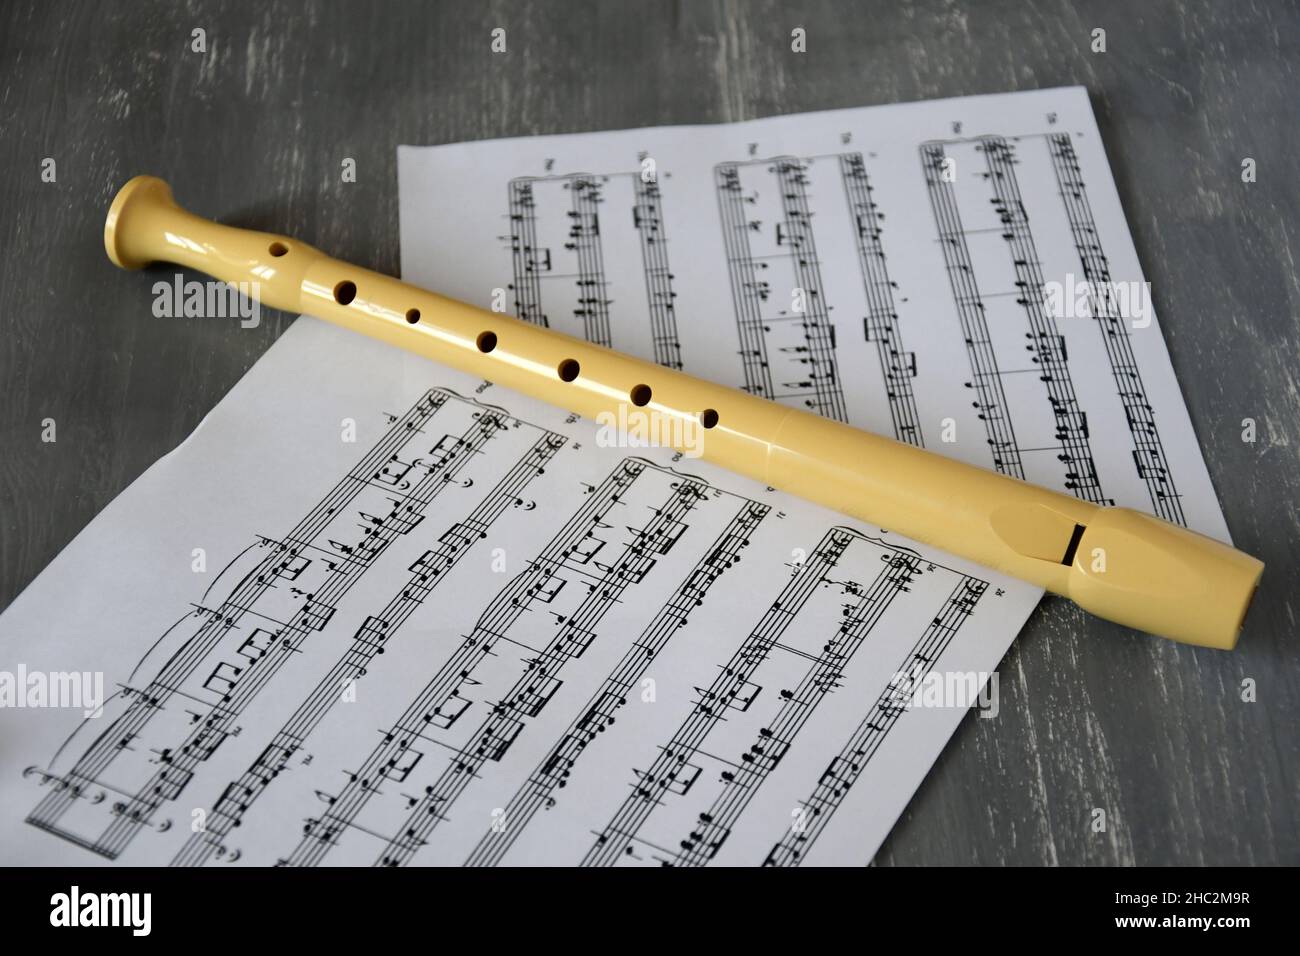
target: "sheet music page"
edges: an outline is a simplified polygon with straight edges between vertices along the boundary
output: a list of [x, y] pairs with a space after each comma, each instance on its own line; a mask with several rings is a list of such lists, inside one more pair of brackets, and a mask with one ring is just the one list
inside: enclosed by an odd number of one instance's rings
[[[1039, 597], [1038, 590], [661, 449], [602, 447], [590, 422], [307, 317], [294, 324], [187, 441], [115, 500], [0, 617], [3, 669], [18, 680], [19, 703], [0, 709], [0, 850], [7, 863], [210, 865], [774, 864], [867, 862], [1005, 650]], [[85, 717], [93, 684], [102, 679], [102, 714]]]
[[486, 308], [495, 308], [665, 364], [1092, 501], [1140, 508], [1225, 541], [1230, 538], [1178, 388], [1084, 87], [1076, 87], [785, 116], [731, 124], [512, 139], [399, 150], [402, 262], [405, 279]]

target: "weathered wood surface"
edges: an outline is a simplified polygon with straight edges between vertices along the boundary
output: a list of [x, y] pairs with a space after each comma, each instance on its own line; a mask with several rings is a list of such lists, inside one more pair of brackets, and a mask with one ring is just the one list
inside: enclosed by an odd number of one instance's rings
[[[742, 119], [778, 113], [1078, 83], [1089, 87], [1170, 348], [1235, 541], [1270, 564], [1239, 652], [1198, 651], [1124, 632], [1053, 600], [1039, 610], [1001, 667], [1001, 711], [994, 720], [967, 718], [879, 856], [878, 863], [1300, 863], [1300, 671], [1297, 667], [1300, 295], [1296, 266], [1300, 227], [1300, 6], [1272, 1], [951, 3], [608, 2], [232, 4], [11, 0], [0, 13], [0, 555], [0, 606], [6, 605], [79, 530], [152, 462], [179, 443], [288, 323], [277, 314], [250, 331], [231, 323], [154, 319], [140, 282], [105, 261], [100, 236], [106, 203], [129, 175], [148, 170], [169, 178], [190, 207], [246, 225], [297, 234], [340, 256], [387, 272], [398, 269], [395, 146], [512, 135]], [[509, 53], [489, 53], [490, 30], [508, 28]], [[339, 182], [343, 156], [357, 158], [358, 183]], [[808, 53], [790, 53], [790, 29], [807, 29]], [[1090, 51], [1092, 28], [1107, 29], [1107, 53]], [[190, 51], [191, 30], [207, 30], [208, 53]], [[57, 160], [57, 183], [40, 181], [42, 158]], [[1241, 182], [1242, 158], [1257, 160], [1258, 182]], [[57, 443], [40, 441], [44, 418], [57, 420]], [[1256, 420], [1257, 442], [1242, 442], [1243, 418]], [[1107, 831], [1093, 832], [1093, 808], [1107, 811]], [[1256, 681], [1258, 701], [1241, 700], [1244, 679]]]

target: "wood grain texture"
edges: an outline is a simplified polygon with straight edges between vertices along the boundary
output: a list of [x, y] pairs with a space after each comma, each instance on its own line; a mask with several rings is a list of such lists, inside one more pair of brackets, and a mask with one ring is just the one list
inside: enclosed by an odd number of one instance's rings
[[[1290, 2], [859, 2], [541, 2], [241, 4], [10, 0], [0, 12], [0, 593], [4, 607], [113, 496], [185, 437], [286, 326], [289, 318], [268, 312], [261, 326], [154, 318], [142, 279], [112, 269], [101, 250], [103, 211], [127, 177], [146, 170], [168, 178], [189, 207], [243, 225], [301, 235], [334, 254], [388, 273], [398, 270], [396, 144], [740, 119], [790, 112], [1069, 84], [1088, 86], [1184, 393], [1236, 542], [1270, 566], [1238, 653], [1201, 651], [1128, 633], [1054, 599], [1042, 605], [1001, 667], [1001, 711], [994, 720], [966, 719], [878, 857], [878, 864], [1271, 864], [1300, 862], [1300, 675], [1296, 651], [1300, 553], [1300, 281], [1297, 276], [1300, 218], [1300, 7]], [[507, 28], [508, 54], [489, 53], [490, 30]], [[789, 52], [793, 27], [807, 29], [808, 54]], [[342, 158], [357, 159], [358, 182], [340, 183]], [[1092, 28], [1107, 29], [1107, 53], [1090, 52]], [[1241, 183], [1241, 159], [1258, 161], [1258, 182]], [[190, 52], [193, 28], [207, 30], [208, 53]], [[57, 160], [57, 183], [40, 181], [42, 158]], [[56, 419], [58, 442], [41, 442], [42, 419]], [[1092, 808], [1107, 810], [1107, 832], [1092, 832]], [[1242, 442], [1242, 419], [1257, 421], [1258, 441]], [[1257, 703], [1240, 700], [1245, 678], [1257, 682]]]

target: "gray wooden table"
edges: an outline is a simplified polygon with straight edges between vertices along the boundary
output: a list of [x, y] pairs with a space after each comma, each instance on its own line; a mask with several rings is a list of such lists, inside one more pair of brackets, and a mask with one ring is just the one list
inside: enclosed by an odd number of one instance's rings
[[[1284, 2], [854, 2], [540, 2], [239, 4], [11, 0], [0, 11], [0, 601], [3, 608], [91, 518], [157, 458], [177, 445], [291, 321], [275, 313], [259, 327], [153, 319], [142, 280], [111, 268], [101, 247], [102, 216], [117, 187], [144, 170], [167, 177], [188, 206], [238, 224], [299, 235], [341, 257], [390, 273], [399, 268], [395, 145], [659, 124], [729, 121], [787, 112], [1070, 84], [1088, 86], [1181, 382], [1235, 541], [1270, 566], [1238, 652], [1194, 650], [1111, 627], [1056, 599], [1043, 603], [1001, 666], [1001, 711], [994, 720], [966, 719], [881, 852], [878, 863], [1167, 864], [1300, 863], [1300, 670], [1297, 665], [1300, 456], [1300, 163], [1300, 6]], [[488, 52], [493, 28], [507, 28], [508, 55]], [[357, 159], [357, 183], [340, 184], [341, 158]], [[790, 30], [806, 29], [808, 53], [790, 54]], [[1091, 52], [1091, 30], [1107, 30], [1107, 52]], [[1243, 158], [1256, 159], [1257, 182], [1242, 183]], [[40, 440], [45, 418], [57, 421], [57, 443]], [[1243, 418], [1256, 421], [1256, 442], [1242, 441]], [[41, 179], [45, 157], [55, 159], [56, 182]], [[206, 31], [207, 53], [190, 49], [198, 28]], [[1106, 832], [1093, 830], [1095, 807], [1107, 811]], [[1255, 702], [1241, 699], [1246, 679], [1255, 684]]]

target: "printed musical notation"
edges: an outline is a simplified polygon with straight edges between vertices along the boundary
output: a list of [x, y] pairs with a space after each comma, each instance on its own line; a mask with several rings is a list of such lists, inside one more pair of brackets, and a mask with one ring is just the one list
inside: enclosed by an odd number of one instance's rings
[[[510, 228], [509, 245], [513, 268], [512, 294], [516, 313], [522, 319], [548, 327], [553, 325], [601, 346], [629, 348], [641, 344], [646, 330], [623, 326], [616, 335], [609, 316], [617, 294], [631, 296], [636, 288], [643, 288], [648, 320], [649, 344], [655, 362], [679, 370], [682, 362], [664, 216], [662, 188], [657, 178], [640, 172], [597, 175], [585, 173], [511, 179], [508, 187]], [[640, 277], [627, 270], [607, 271], [605, 247], [610, 245], [619, 264], [627, 260], [632, 242], [624, 223], [630, 224], [640, 255]], [[631, 209], [628, 217], [602, 215], [602, 208]], [[566, 326], [562, 310], [574, 325]]]
[[[695, 510], [711, 503], [711, 488], [633, 459], [622, 462], [589, 494], [563, 528], [493, 600], [469, 636], [413, 700], [358, 769], [349, 772], [346, 787], [328, 799], [325, 814], [310, 822], [297, 848], [286, 858], [289, 865], [318, 865], [388, 780], [403, 784], [389, 791], [402, 825], [389, 837], [376, 862], [384, 867], [408, 864], [487, 762], [499, 762], [558, 691], [569, 663], [583, 656], [601, 636], [601, 621], [616, 604], [634, 597], [626, 592], [644, 582], [689, 530]], [[515, 628], [527, 627], [533, 609], [545, 616], [553, 629], [541, 647], [519, 638], [517, 670], [497, 701], [484, 709], [492, 684], [479, 670], [490, 655], [499, 656], [498, 645], [513, 640]], [[457, 745], [457, 725], [477, 704], [487, 712], [480, 718], [464, 721], [474, 729]], [[677, 626], [686, 621], [675, 601], [660, 612]], [[634, 520], [640, 511], [646, 519], [616, 535], [617, 522]], [[699, 579], [692, 573], [681, 587], [698, 586]], [[745, 500], [742, 511], [767, 508]], [[732, 538], [729, 546], [742, 547], [745, 538]], [[449, 757], [428, 748], [442, 744]], [[416, 784], [426, 778], [433, 781], [419, 790]]]
[[948, 158], [942, 144], [922, 146], [923, 163], [947, 275], [969, 358], [971, 378], [962, 384], [972, 391], [976, 401], [972, 403], [985, 430], [994, 468], [1001, 473], [1024, 479], [1025, 473], [1010, 414], [1011, 406], [1004, 391], [1003, 378], [998, 366], [998, 352], [994, 345], [976, 272], [972, 262], [949, 174]]
[[677, 333], [672, 271], [669, 264], [668, 245], [662, 208], [662, 193], [658, 180], [637, 174], [633, 179], [637, 201], [633, 208], [634, 224], [640, 239], [654, 360], [660, 365], [680, 370], [682, 366], [681, 348]]
[[898, 679], [882, 690], [874, 705], [818, 780], [814, 789], [796, 810], [797, 825], [789, 828], [772, 849], [763, 863], [769, 866], [793, 866], [799, 864], [808, 850], [829, 824], [832, 816], [845, 800], [851, 788], [865, 772], [868, 764], [900, 717], [906, 712], [907, 705], [953, 640], [988, 588], [988, 582], [962, 574], [939, 613], [930, 623], [897, 669]]
[[[257, 695], [285, 668], [295, 666], [311, 654], [312, 635], [326, 630], [350, 592], [394, 541], [417, 530], [441, 494], [463, 481], [471, 485], [487, 444], [524, 426], [491, 409], [435, 389], [397, 419], [362, 461], [281, 540], [263, 539], [238, 562], [248, 566], [225, 599], [213, 608], [197, 608], [187, 618], [199, 624], [146, 686], [123, 688], [123, 709], [64, 774], [46, 776], [47, 793], [28, 818], [30, 823], [112, 859], [119, 856], [164, 803], [180, 798], [199, 769], [239, 727], [238, 720]], [[293, 719], [286, 739], [272, 743], [242, 780], [225, 789], [214, 808], [214, 829], [205, 832], [192, 852], [196, 856], [214, 847], [289, 756], [319, 714], [340, 692], [341, 684], [316, 689]], [[368, 617], [336, 669], [344, 679], [357, 679], [390, 635], [385, 633], [391, 622]], [[541, 468], [564, 438], [545, 434], [521, 462], [517, 483]], [[420, 586], [429, 590], [436, 567], [415, 571]], [[419, 604], [424, 595], [403, 593], [403, 599]], [[430, 443], [429, 433], [441, 427], [450, 428]], [[111, 772], [112, 794], [102, 783]]]
[[[291, 760], [307, 744], [307, 738], [354, 683], [365, 677], [377, 656], [389, 648], [404, 625], [509, 509], [524, 506], [523, 493], [565, 442], [564, 436], [545, 432], [463, 519], [450, 527], [410, 567], [411, 576], [397, 590], [379, 613], [367, 617], [337, 661], [305, 696], [253, 764], [238, 779], [228, 784], [214, 803], [205, 830], [194, 834], [173, 862], [177, 865], [199, 865], [224, 850], [223, 841], [249, 811], [252, 804], [273, 781], [289, 768]], [[485, 417], [491, 428], [499, 427], [494, 417]]]
[[[676, 329], [681, 360], [696, 374], [1096, 502], [1141, 508], [1222, 538], [1226, 531], [1173, 376], [1085, 94], [1077, 89], [783, 117], [730, 126], [643, 130], [402, 151], [404, 264], [414, 280], [472, 298], [497, 275], [501, 263], [463, 250], [489, 249], [503, 211], [492, 197], [537, 173], [556, 195], [580, 170], [625, 168], [628, 155], [651, 161], [670, 198], [644, 217], [673, 239], [672, 301], [694, 318]], [[616, 251], [601, 218], [605, 275], [622, 269], [634, 283], [651, 284], [645, 257], [631, 242]], [[645, 302], [622, 294], [609, 306], [613, 324], [651, 328], [654, 318]], [[476, 211], [455, 243], [426, 226], [467, 205]], [[618, 347], [662, 361], [647, 337]], [[558, 243], [524, 238], [515, 244], [535, 251]], [[560, 223], [570, 205], [554, 201], [548, 219]], [[636, 200], [625, 185], [614, 210]]]
[[[672, 193], [655, 218], [672, 238], [674, 303], [693, 317], [677, 329], [681, 359], [693, 373], [1093, 501], [1145, 509], [1228, 541], [1227, 531], [1172, 372], [1085, 91], [1070, 89], [771, 118], [724, 126], [637, 130], [400, 151], [404, 274], [419, 283], [471, 298], [502, 269], [491, 257], [500, 185], [526, 175], [624, 167], [629, 154], [649, 159]], [[502, 819], [456, 847], [473, 866], [536, 859], [547, 843], [531, 820], [568, 821], [575, 805], [604, 809], [576, 835], [588, 862], [800, 864], [833, 858], [845, 824], [882, 806], [889, 753], [914, 716], [896, 700], [910, 684], [877, 683], [851, 715], [831, 693], [816, 705], [777, 713], [771, 695], [758, 695], [753, 725], [732, 705], [694, 759], [702, 693], [747, 695], [733, 684], [714, 685], [715, 672], [668, 719], [656, 710], [656, 732], [619, 797], [583, 785], [593, 760], [637, 698], [620, 692], [621, 712], [599, 697], [588, 698], [589, 714], [539, 747], [517, 784], [497, 790]], [[944, 584], [924, 601], [892, 599], [885, 616], [930, 608], [890, 653], [890, 665], [924, 679], [978, 643], [979, 621], [1011, 593], [966, 570], [929, 573], [924, 560], [908, 587]], [[806, 762], [812, 732], [783, 734], [805, 711], [826, 725], [827, 755], [814, 767]], [[783, 668], [774, 684], [807, 703], [799, 672], [778, 647], [765, 665]], [[645, 303], [622, 295], [610, 306], [614, 324], [652, 325]], [[426, 225], [467, 206], [475, 213], [454, 242]], [[606, 243], [604, 269], [645, 267], [633, 248], [616, 253]], [[743, 635], [736, 634], [710, 658], [725, 669]], [[660, 360], [648, 341], [619, 347]], [[867, 627], [869, 644], [903, 630]], [[872, 588], [878, 570], [851, 579]]]
[[1106, 354], [1133, 441], [1134, 464], [1148, 491], [1153, 512], [1167, 520], [1186, 525], [1186, 520], [1156, 425], [1154, 408], [1143, 381], [1125, 318], [1121, 315], [1108, 262], [1091, 208], [1077, 155], [1069, 134], [1054, 134], [1046, 137], [1061, 198], [1081, 265], [1090, 304], [1090, 315], [1099, 323]]
[[868, 341], [874, 342], [886, 390], [886, 397], [895, 439], [920, 447], [924, 446], [923, 431], [911, 383], [917, 374], [917, 354], [904, 348], [895, 296], [896, 283], [890, 278], [882, 238], [884, 214], [879, 211], [872, 195], [873, 191], [861, 152], [849, 152], [838, 156], [846, 199], [853, 216], [852, 222], [868, 310], [864, 320], [864, 333]]
[[[659, 747], [649, 764], [637, 771], [633, 788], [585, 855], [583, 865], [610, 865], [626, 861], [674, 865], [703, 865], [715, 858], [760, 787], [796, 743], [799, 732], [813, 718], [821, 701], [842, 686], [846, 669], [900, 596], [911, 593], [919, 575], [951, 573], [904, 549], [889, 548], [841, 527], [828, 532], [750, 633], [741, 642], [708, 687], [699, 687], [688, 715], [669, 742]], [[649, 826], [655, 812], [688, 795], [701, 810], [684, 835], [680, 820], [667, 825], [660, 838]], [[975, 604], [969, 596], [981, 593], [988, 584], [957, 574], [966, 603], [959, 606], [949, 597], [941, 614], [958, 607], [960, 614], [949, 628], [948, 640]], [[868, 550], [865, 571], [875, 576], [864, 582], [840, 577], [851, 561], [845, 553], [853, 546]], [[749, 739], [750, 745], [731, 758], [707, 742], [726, 722], [728, 738]], [[832, 613], [816, 614], [818, 602], [830, 605]], [[908, 667], [918, 659], [914, 650], [902, 664]]]
[[806, 164], [792, 156], [744, 163], [730, 162], [717, 165], [715, 171], [721, 226], [737, 320], [746, 391], [771, 399], [794, 401], [808, 409], [840, 421], [849, 420], [836, 359], [836, 335], [825, 300], [809, 202]]
[[[183, 866], [583, 863], [606, 830], [633, 849], [615, 860], [700, 864], [734, 853], [734, 862], [762, 863], [776, 828], [819, 779], [892, 674], [928, 650], [931, 666], [966, 663], [951, 647], [960, 619], [935, 643], [936, 619], [949, 620], [953, 580], [999, 583], [997, 602], [967, 600], [969, 646], [1003, 648], [1008, 617], [1023, 619], [1037, 598], [1034, 590], [920, 550], [879, 530], [843, 526], [834, 515], [694, 462], [688, 474], [662, 449], [635, 455], [597, 446], [574, 417], [442, 370], [446, 385], [418, 391], [404, 411], [387, 417], [352, 463], [336, 442], [309, 437], [323, 422], [347, 422], [359, 399], [381, 408], [407, 390], [393, 364], [411, 365], [387, 347], [316, 322], [296, 324], [184, 448], [123, 497], [125, 508], [101, 541], [189, 522], [197, 540], [223, 529], [235, 551], [204, 586], [202, 598], [159, 637], [141, 630], [132, 664], [117, 650], [116, 693], [97, 717], [34, 735], [23, 769], [0, 784], [31, 811], [3, 822], [7, 841], [39, 859], [91, 852], [109, 860]], [[276, 510], [300, 503], [288, 532], [241, 545], [239, 508], [215, 515], [157, 507], [163, 485], [231, 487], [240, 467], [269, 468], [287, 488]], [[625, 835], [610, 830], [629, 782], [658, 774], [666, 739], [703, 775]], [[902, 712], [873, 739], [877, 756], [857, 794], [916, 786], [890, 769], [913, 749], [920, 722]], [[660, 830], [687, 841], [701, 824], [680, 816], [689, 806], [735, 834], [665, 858], [656, 848]], [[893, 820], [852, 821], [853, 841], [826, 843], [830, 857], [864, 863]], [[104, 588], [102, 602], [129, 623], [167, 617], [157, 595], [136, 605]], [[164, 555], [146, 574], [162, 595], [179, 596], [195, 588], [191, 571], [168, 572]], [[246, 466], [224, 462], [222, 436], [231, 421], [252, 422]], [[345, 370], [351, 395], [320, 395], [306, 386]], [[247, 414], [274, 396], [291, 427]], [[32, 613], [58, 613], [38, 602], [3, 618], [5, 629]], [[112, 572], [91, 541], [86, 574]], [[321, 481], [329, 461], [343, 477]]]
[[508, 827], [490, 827], [466, 861], [471, 866], [497, 865], [540, 810], [554, 809], [559, 791], [566, 786], [581, 756], [596, 739], [612, 727], [620, 710], [628, 705], [629, 697], [637, 693], [648, 671], [670, 641], [687, 622], [692, 611], [701, 604], [711, 585], [738, 561], [758, 525], [768, 513], [769, 507], [743, 499], [734, 517], [604, 679], [505, 806], [501, 817], [511, 823]]
[[[1086, 501], [1113, 503], [1103, 495], [1091, 445], [1087, 413], [1081, 408], [1072, 380], [1066, 339], [1045, 307], [1045, 279], [1015, 169], [1018, 162], [1012, 146], [1003, 137], [987, 136], [972, 140], [922, 144], [921, 149], [939, 239], [963, 326], [980, 413], [987, 429], [996, 469], [1024, 478], [1023, 456], [1035, 451], [1049, 451], [1061, 462], [1065, 488]], [[1027, 400], [1011, 402], [1006, 397], [1026, 372], [1040, 382], [1050, 409], [1050, 434], [1041, 427], [1038, 433], [1051, 439], [1028, 447], [1016, 444], [1012, 410], [1028, 407]], [[1027, 328], [1020, 336], [1030, 367], [998, 367], [997, 354], [1015, 355], [1007, 312], [1011, 307], [1023, 311]], [[1004, 245], [1010, 270], [994, 271], [991, 250], [972, 247], [993, 243]], [[1018, 410], [1022, 434], [1030, 431], [1027, 414]], [[977, 192], [968, 183], [974, 177], [985, 187]]]

